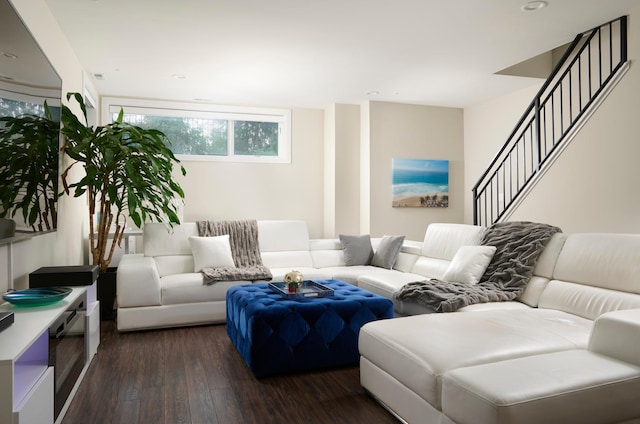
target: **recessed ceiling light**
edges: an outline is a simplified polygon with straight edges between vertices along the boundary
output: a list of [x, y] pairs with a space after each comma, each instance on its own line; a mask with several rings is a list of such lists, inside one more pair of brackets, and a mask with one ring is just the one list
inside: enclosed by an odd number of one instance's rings
[[530, 12], [538, 10], [543, 8], [547, 6], [549, 2], [545, 1], [530, 1], [521, 6], [521, 11], [526, 12]]
[[10, 59], [17, 59], [18, 57], [18, 56], [12, 53], [6, 52], [0, 52], [2, 55], [3, 56]]
[[174, 74], [173, 73], [172, 78], [177, 79], [186, 79], [186, 76], [182, 74]]
[[374, 96], [379, 94], [379, 92], [377, 91], [367, 91], [366, 90], [365, 95], [370, 96]]
[[103, 74], [99, 73], [94, 73], [93, 75], [96, 80], [103, 80], [104, 78]]

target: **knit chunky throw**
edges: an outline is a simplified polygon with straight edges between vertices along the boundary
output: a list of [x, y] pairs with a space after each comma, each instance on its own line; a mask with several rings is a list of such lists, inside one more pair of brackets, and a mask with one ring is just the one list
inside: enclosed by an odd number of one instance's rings
[[481, 245], [496, 246], [496, 251], [490, 263], [478, 284], [472, 285], [454, 282], [447, 282], [435, 279], [409, 283], [402, 287], [394, 296], [399, 300], [412, 300], [437, 312], [451, 312], [468, 305], [481, 303], [513, 300], [523, 292], [532, 275], [538, 259], [547, 243], [554, 234], [562, 231], [558, 228], [550, 225], [527, 222], [506, 222], [495, 224], [488, 228], [483, 235]]
[[235, 220], [233, 221], [197, 221], [197, 227], [200, 236], [218, 236], [228, 234], [233, 259], [236, 267], [205, 268], [202, 270], [204, 282], [207, 286], [220, 281], [243, 281], [272, 280], [272, 275], [269, 269], [263, 265], [259, 249], [257, 221], [253, 220]]

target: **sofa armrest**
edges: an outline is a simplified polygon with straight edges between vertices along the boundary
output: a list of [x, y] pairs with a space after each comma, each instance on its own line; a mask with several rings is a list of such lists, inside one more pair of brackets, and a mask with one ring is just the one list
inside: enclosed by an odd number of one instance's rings
[[594, 352], [604, 355], [629, 363], [640, 366], [640, 309], [630, 309], [606, 313], [597, 318], [594, 324], [589, 342], [588, 349]]
[[117, 296], [118, 308], [146, 306], [156, 306], [161, 304], [161, 290], [159, 274], [154, 259], [140, 254], [124, 254], [121, 259], [117, 271]]

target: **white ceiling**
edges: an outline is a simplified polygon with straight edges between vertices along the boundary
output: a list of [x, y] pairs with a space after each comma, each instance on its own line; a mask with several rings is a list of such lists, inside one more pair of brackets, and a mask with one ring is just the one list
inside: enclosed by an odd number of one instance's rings
[[[549, 0], [549, 6], [534, 12], [521, 12], [523, 0], [102, 0], [46, 0], [88, 73], [104, 75], [102, 80], [94, 79], [94, 85], [102, 95], [183, 100], [210, 99], [211, 103], [322, 108], [334, 103], [357, 103], [373, 100], [457, 107], [465, 107], [537, 82], [528, 78], [493, 75], [498, 71], [571, 41], [575, 35], [628, 13], [640, 0]], [[174, 74], [184, 75], [184, 79], [173, 78]]]

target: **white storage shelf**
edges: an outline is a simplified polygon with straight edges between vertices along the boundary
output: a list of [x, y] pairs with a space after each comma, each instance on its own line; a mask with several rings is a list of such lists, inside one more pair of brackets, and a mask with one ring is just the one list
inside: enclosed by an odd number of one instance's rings
[[[5, 303], [0, 306], [0, 311], [14, 311], [14, 323], [0, 333], [0, 423], [22, 424], [32, 422], [53, 422], [53, 371], [48, 365], [49, 326], [65, 311], [68, 306], [87, 291], [87, 287], [73, 287], [72, 292], [62, 300], [50, 305], [30, 307], [20, 307]], [[94, 285], [89, 287], [88, 311], [97, 307]], [[97, 345], [94, 332], [92, 342], [94, 353]], [[92, 331], [87, 331], [87, 335], [90, 340]], [[37, 411], [32, 410], [34, 405], [38, 405]], [[91, 359], [90, 354], [85, 367]], [[99, 330], [97, 336], [99, 341]]]

